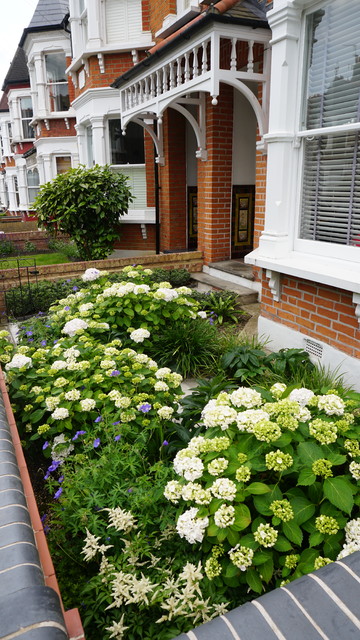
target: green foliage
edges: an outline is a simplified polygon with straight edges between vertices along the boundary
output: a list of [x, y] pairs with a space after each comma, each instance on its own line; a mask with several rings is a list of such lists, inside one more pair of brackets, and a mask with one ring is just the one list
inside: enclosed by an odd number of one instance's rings
[[27, 253], [32, 253], [36, 251], [36, 245], [32, 242], [30, 240], [26, 240], [26, 241], [24, 244], [24, 252]]
[[9, 256], [14, 254], [14, 246], [10, 240], [2, 240], [0, 236], [0, 258], [3, 257]]
[[185, 396], [180, 400], [181, 414], [181, 424], [185, 427], [188, 434], [187, 442], [190, 439], [191, 435], [189, 430], [198, 423], [201, 417], [201, 413], [204, 407], [212, 398], [217, 397], [221, 391], [233, 389], [237, 387], [234, 383], [230, 383], [223, 373], [219, 373], [216, 377], [208, 379], [201, 379], [197, 380], [197, 385], [191, 393]]
[[158, 335], [149, 348], [149, 352], [161, 366], [169, 366], [184, 377], [197, 377], [202, 375], [207, 376], [215, 372], [220, 354], [218, 334], [215, 328], [200, 318], [194, 319], [188, 318], [175, 324], [170, 323], [165, 325], [162, 332]]
[[[359, 503], [360, 451], [359, 443], [360, 421], [360, 394], [352, 392], [348, 398], [342, 398], [333, 391], [316, 396], [310, 389], [289, 387], [277, 382], [270, 390], [259, 392], [242, 386], [231, 392], [220, 391], [204, 408], [197, 432], [184, 451], [178, 451], [173, 466], [180, 479], [168, 483], [164, 493], [168, 499], [179, 506], [177, 528], [180, 535], [193, 542], [193, 530], [203, 532], [202, 549], [209, 554], [205, 564], [205, 571], [216, 587], [246, 585], [257, 594], [299, 577], [336, 559], [344, 546], [346, 554], [351, 552], [351, 525], [344, 527], [351, 518], [356, 518]], [[190, 510], [197, 507], [196, 516]], [[198, 436], [202, 426], [203, 437]], [[196, 540], [201, 543], [199, 532]]]
[[271, 369], [273, 373], [278, 375], [285, 380], [292, 380], [295, 382], [294, 377], [300, 374], [302, 377], [312, 373], [316, 366], [310, 361], [308, 353], [300, 349], [280, 349], [279, 351], [270, 353], [264, 360], [264, 364]]
[[266, 354], [262, 349], [252, 348], [246, 344], [244, 345], [239, 345], [233, 350], [224, 354], [221, 361], [221, 365], [230, 377], [231, 378], [240, 382], [252, 382], [259, 381], [265, 374], [267, 369], [266, 364]]
[[[74, 288], [79, 289], [87, 286], [79, 277], [61, 281], [50, 281], [42, 280], [32, 284], [30, 282], [29, 287], [16, 287], [6, 292], [8, 314], [15, 318], [20, 318], [30, 314], [40, 313], [38, 312], [46, 313], [53, 304], [58, 300], [73, 292]], [[31, 330], [29, 326], [26, 330]]]
[[237, 294], [229, 291], [219, 291], [199, 292], [194, 292], [194, 297], [199, 303], [202, 310], [207, 311], [209, 315], [215, 324], [234, 323], [238, 322], [239, 316], [246, 315], [246, 312], [238, 307], [237, 302]]
[[77, 245], [72, 241], [68, 241], [56, 239], [50, 239], [48, 244], [50, 249], [57, 252], [61, 253], [66, 256], [72, 261], [80, 260], [79, 251]]
[[150, 279], [151, 282], [162, 282], [166, 281], [170, 283], [172, 287], [177, 287], [188, 286], [191, 281], [191, 275], [187, 269], [183, 268], [167, 269], [159, 268], [155, 268], [152, 272]]
[[106, 258], [112, 250], [113, 244], [119, 233], [119, 219], [127, 210], [132, 198], [125, 175], [114, 173], [108, 166], [97, 165], [89, 169], [82, 167], [74, 168], [63, 174], [59, 174], [54, 180], [41, 186], [34, 203], [40, 226], [44, 227], [49, 233], [55, 235], [59, 231], [71, 237], [78, 249], [79, 255], [83, 260], [101, 259]]

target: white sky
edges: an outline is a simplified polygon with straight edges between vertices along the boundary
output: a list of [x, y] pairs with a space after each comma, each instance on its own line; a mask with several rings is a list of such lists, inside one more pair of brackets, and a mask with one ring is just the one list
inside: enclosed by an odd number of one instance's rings
[[36, 7], [38, 0], [0, 0], [1, 21], [0, 22], [0, 96], [2, 85], [19, 42], [24, 28], [28, 26]]

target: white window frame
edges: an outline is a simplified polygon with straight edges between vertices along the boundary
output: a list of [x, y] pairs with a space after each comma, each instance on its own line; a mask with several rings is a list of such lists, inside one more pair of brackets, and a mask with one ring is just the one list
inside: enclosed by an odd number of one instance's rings
[[59, 113], [64, 114], [68, 114], [71, 107], [69, 98], [69, 106], [67, 110], [51, 110], [51, 103], [50, 86], [67, 86], [68, 95], [69, 97], [69, 85], [68, 80], [59, 82], [50, 83], [48, 80], [48, 74], [46, 62], [46, 56], [50, 55], [54, 55], [63, 54], [65, 61], [65, 69], [66, 67], [66, 52], [62, 49], [54, 50], [49, 50], [44, 51], [43, 56], [43, 65], [45, 85], [47, 110], [49, 114], [55, 114]]
[[343, 261], [360, 262], [360, 247], [348, 245], [342, 245], [335, 243], [329, 243], [321, 241], [304, 239], [300, 238], [301, 217], [302, 213], [301, 207], [303, 190], [304, 152], [304, 140], [308, 137], [324, 137], [330, 134], [360, 131], [360, 122], [346, 124], [315, 129], [306, 129], [302, 128], [302, 121], [304, 113], [305, 103], [305, 94], [307, 86], [307, 80], [306, 76], [307, 66], [307, 24], [308, 16], [331, 3], [324, 0], [315, 4], [303, 12], [301, 31], [301, 43], [299, 47], [299, 58], [301, 61], [301, 73], [299, 77], [301, 78], [301, 88], [298, 101], [298, 109], [297, 118], [298, 128], [296, 136], [300, 146], [300, 151], [298, 155], [298, 166], [295, 175], [297, 175], [296, 206], [296, 216], [294, 232], [294, 250], [304, 254], [311, 254], [326, 258], [336, 258]]

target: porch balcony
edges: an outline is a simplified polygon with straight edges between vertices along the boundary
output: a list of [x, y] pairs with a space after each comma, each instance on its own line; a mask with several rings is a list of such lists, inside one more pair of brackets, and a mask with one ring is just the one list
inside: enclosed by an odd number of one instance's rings
[[[160, 124], [163, 112], [170, 106], [180, 111], [186, 109], [186, 104], [196, 104], [196, 94], [207, 93], [212, 97], [212, 104], [217, 105], [220, 81], [229, 84], [244, 94], [251, 104], [257, 116], [260, 137], [267, 131], [267, 115], [269, 71], [269, 48], [270, 32], [264, 28], [252, 28], [243, 25], [227, 23], [212, 16], [212, 20], [204, 21], [205, 26], [199, 22], [192, 27], [193, 34], [184, 32], [179, 35], [129, 72], [117, 80], [113, 86], [120, 88], [122, 125], [124, 129], [129, 121], [133, 120], [145, 126], [157, 119]], [[200, 113], [198, 126], [202, 126]], [[185, 116], [191, 118], [190, 111]]]

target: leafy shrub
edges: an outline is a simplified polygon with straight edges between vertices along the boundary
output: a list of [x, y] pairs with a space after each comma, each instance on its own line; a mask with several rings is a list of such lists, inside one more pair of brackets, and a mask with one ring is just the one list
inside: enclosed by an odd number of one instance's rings
[[79, 251], [77, 245], [72, 241], [67, 241], [56, 239], [50, 239], [48, 244], [50, 249], [55, 252], [58, 252], [62, 254], [67, 256], [70, 260], [75, 261], [80, 259]]
[[359, 411], [360, 395], [354, 393], [345, 401], [333, 392], [316, 396], [311, 390], [288, 387], [278, 383], [262, 396], [257, 391], [241, 387], [230, 393], [222, 392], [206, 405], [202, 413], [203, 436], [193, 438], [186, 449], [178, 453], [174, 461], [174, 469], [180, 478], [168, 483], [165, 492], [167, 499], [181, 506], [176, 529], [191, 544], [202, 542], [202, 550], [209, 555], [205, 562], [205, 571], [215, 587], [247, 585], [253, 592], [259, 593], [297, 578], [336, 559], [345, 543], [345, 525], [358, 511], [360, 500], [358, 481], [360, 477]]
[[220, 372], [214, 378], [197, 380], [197, 385], [190, 394], [186, 395], [180, 400], [181, 414], [181, 422], [187, 431], [188, 436], [187, 441], [189, 441], [191, 436], [191, 430], [200, 420], [202, 411], [205, 406], [212, 398], [217, 396], [221, 392], [225, 390], [229, 391], [236, 388], [236, 384], [232, 383], [225, 377], [224, 373]]
[[162, 282], [166, 281], [170, 283], [172, 287], [176, 288], [177, 287], [188, 286], [191, 282], [191, 275], [186, 268], [182, 268], [168, 269], [158, 268], [154, 268], [150, 277], [150, 282]]
[[89, 169], [80, 166], [58, 175], [55, 179], [41, 186], [34, 204], [40, 226], [44, 227], [48, 232], [55, 235], [59, 231], [71, 237], [78, 249], [80, 257], [85, 260], [93, 260], [106, 258], [112, 250], [113, 244], [119, 233], [119, 219], [127, 210], [132, 198], [127, 182], [127, 177], [119, 173], [115, 173], [107, 166], [96, 165]]
[[30, 240], [26, 240], [26, 241], [24, 244], [24, 251], [27, 253], [31, 253], [36, 251], [36, 245], [32, 242]]
[[218, 334], [216, 329], [202, 319], [194, 319], [188, 318], [174, 324], [170, 323], [163, 327], [162, 333], [156, 336], [148, 348], [149, 352], [161, 366], [168, 366], [172, 368], [184, 377], [197, 377], [202, 375], [209, 376], [217, 370], [220, 353]]
[[14, 251], [14, 246], [12, 242], [8, 240], [2, 240], [0, 237], [0, 257], [3, 257], [13, 255]]
[[86, 287], [86, 284], [79, 277], [61, 281], [50, 281], [42, 280], [35, 283], [30, 283], [28, 287], [15, 287], [6, 292], [7, 308], [9, 315], [15, 318], [20, 318], [30, 314], [41, 312], [45, 314], [56, 301], [73, 292]]
[[239, 345], [232, 350], [224, 354], [221, 360], [221, 364], [227, 374], [231, 379], [243, 382], [249, 382], [253, 383], [262, 379], [266, 373], [267, 369], [266, 362], [266, 354], [262, 349], [254, 348], [246, 344], [244, 345]]
[[222, 324], [228, 322], [237, 323], [240, 316], [246, 315], [245, 311], [239, 308], [237, 301], [238, 297], [236, 293], [228, 291], [215, 291], [203, 292], [195, 291], [193, 296], [199, 303], [202, 310], [209, 312], [211, 318], [215, 324]]

